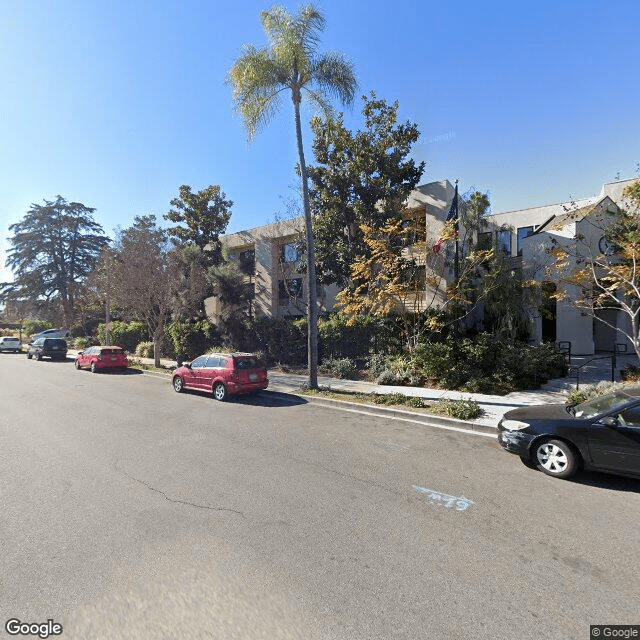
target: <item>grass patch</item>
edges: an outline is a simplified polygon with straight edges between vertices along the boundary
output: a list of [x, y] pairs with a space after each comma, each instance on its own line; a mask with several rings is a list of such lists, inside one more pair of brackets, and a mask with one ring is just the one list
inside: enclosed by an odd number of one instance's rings
[[301, 395], [340, 400], [360, 404], [375, 404], [413, 410], [419, 413], [450, 416], [463, 420], [471, 420], [482, 416], [484, 412], [480, 405], [472, 400], [427, 400], [418, 397], [406, 396], [402, 394], [367, 394], [359, 393], [355, 394], [324, 389], [303, 389], [297, 393]]
[[138, 370], [143, 371], [151, 372], [160, 374], [170, 376], [174, 369], [173, 367], [166, 367], [162, 366], [158, 368], [153, 365], [143, 363], [133, 358], [129, 358], [129, 368]]

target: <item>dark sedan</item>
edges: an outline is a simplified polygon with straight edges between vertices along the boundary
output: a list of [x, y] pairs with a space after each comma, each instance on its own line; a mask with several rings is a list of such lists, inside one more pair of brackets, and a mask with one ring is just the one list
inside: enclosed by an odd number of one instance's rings
[[520, 456], [525, 464], [536, 467], [549, 475], [562, 478], [568, 478], [580, 469], [602, 471], [625, 476], [640, 477], [640, 386], [621, 389], [576, 405], [544, 405], [524, 407], [507, 412], [500, 421], [498, 427], [498, 441], [505, 450]]

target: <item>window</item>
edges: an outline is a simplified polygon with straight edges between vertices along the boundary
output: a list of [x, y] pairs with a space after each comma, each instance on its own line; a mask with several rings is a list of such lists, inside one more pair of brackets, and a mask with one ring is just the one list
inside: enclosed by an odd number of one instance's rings
[[255, 249], [252, 248], [241, 251], [238, 255], [238, 261], [240, 269], [245, 275], [255, 275]]
[[281, 262], [287, 263], [291, 263], [298, 262], [301, 257], [301, 253], [298, 246], [295, 242], [291, 242], [286, 244], [281, 247]]
[[280, 280], [278, 284], [278, 295], [280, 304], [287, 304], [290, 299], [298, 299], [302, 298], [302, 278], [292, 278], [294, 279]]
[[209, 356], [207, 360], [206, 367], [209, 368], [219, 368], [220, 366], [220, 357], [218, 356]]
[[194, 368], [203, 368], [206, 366], [207, 358], [203, 356], [197, 358], [191, 363], [191, 367]]
[[528, 227], [517, 228], [517, 255], [522, 255], [523, 242], [524, 238], [525, 238], [533, 234], [534, 228], [533, 226], [526, 226]]
[[483, 250], [487, 250], [492, 248], [493, 243], [492, 232], [488, 231], [489, 232], [478, 232], [478, 249]]
[[508, 256], [511, 256], [511, 234], [510, 230], [500, 230], [496, 232], [497, 248], [502, 251]]
[[625, 411], [618, 415], [619, 423], [623, 426], [627, 426], [636, 428], [640, 427], [640, 406], [635, 406]]

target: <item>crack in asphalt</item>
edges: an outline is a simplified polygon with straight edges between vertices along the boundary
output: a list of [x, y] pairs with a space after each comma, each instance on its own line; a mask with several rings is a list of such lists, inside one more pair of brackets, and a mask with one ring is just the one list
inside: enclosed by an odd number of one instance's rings
[[153, 492], [161, 494], [167, 501], [178, 504], [181, 504], [199, 509], [228, 512], [237, 514], [244, 518], [246, 517], [243, 512], [233, 509], [225, 507], [219, 507], [194, 503], [188, 501], [171, 498], [165, 491], [156, 488], [147, 482], [121, 471], [121, 473], [130, 479], [146, 487]]

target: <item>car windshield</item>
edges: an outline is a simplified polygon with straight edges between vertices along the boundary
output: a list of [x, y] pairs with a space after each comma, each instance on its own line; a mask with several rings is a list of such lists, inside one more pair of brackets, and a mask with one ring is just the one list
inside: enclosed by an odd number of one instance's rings
[[634, 396], [630, 394], [622, 392], [616, 392], [614, 393], [596, 397], [574, 406], [573, 409], [573, 415], [577, 418], [590, 418], [609, 411], [613, 411], [627, 404]]

